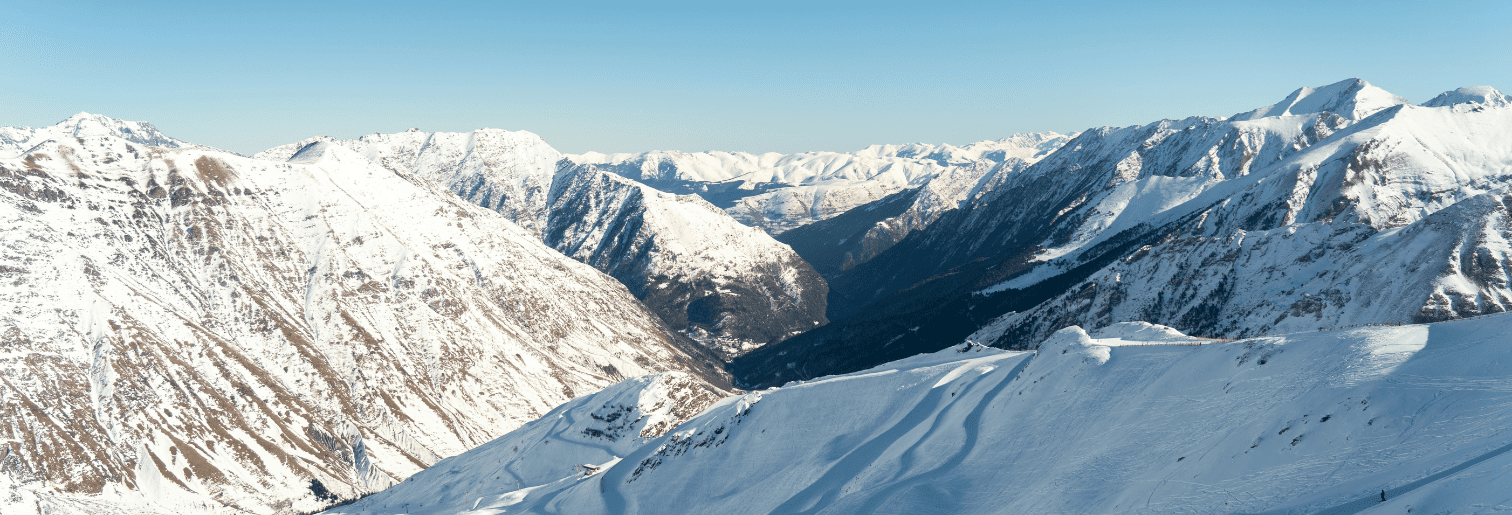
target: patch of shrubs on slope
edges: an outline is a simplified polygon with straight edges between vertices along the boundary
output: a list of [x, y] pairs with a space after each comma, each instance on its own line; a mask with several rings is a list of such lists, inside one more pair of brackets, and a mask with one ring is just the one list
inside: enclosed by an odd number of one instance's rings
[[308, 487], [317, 500], [330, 504], [315, 510], [306, 512], [299, 512], [298, 515], [315, 515], [329, 510], [335, 508], [352, 504], [369, 496], [377, 492], [371, 492], [358, 495], [351, 498], [343, 498], [328, 489], [317, 479], [311, 478]]

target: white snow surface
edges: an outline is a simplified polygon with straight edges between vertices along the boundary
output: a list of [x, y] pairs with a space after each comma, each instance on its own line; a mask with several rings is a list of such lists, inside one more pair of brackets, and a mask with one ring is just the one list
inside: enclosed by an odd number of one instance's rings
[[[631, 208], [642, 209], [641, 218], [643, 225], [641, 239], [653, 240], [652, 263], [647, 266], [660, 274], [672, 277], [710, 277], [716, 285], [724, 285], [740, 278], [766, 272], [762, 268], [797, 258], [788, 246], [774, 240], [760, 229], [740, 224], [697, 195], [678, 195], [667, 193], [619, 176], [585, 168], [572, 173], [585, 175], [578, 181], [589, 182], [590, 186], [575, 182], [565, 187], [578, 190], [557, 195], [559, 203], [573, 202], [590, 195], [602, 195], [595, 203], [608, 212], [597, 213], [591, 218], [599, 223], [566, 224], [555, 246], [565, 254], [601, 268], [609, 268], [611, 264], [597, 262], [594, 257], [608, 255], [603, 252], [613, 241], [603, 241], [613, 226], [614, 217]], [[633, 207], [630, 202], [642, 204]]]
[[[666, 194], [632, 180], [599, 171], [593, 167], [570, 166], [554, 148], [532, 132], [485, 129], [464, 133], [410, 131], [393, 134], [373, 134], [349, 141], [320, 136], [258, 153], [258, 158], [282, 161], [293, 157], [309, 145], [324, 143], [349, 148], [364, 158], [405, 177], [415, 177], [452, 192], [473, 203], [502, 214], [558, 250], [620, 280], [642, 299], [660, 283], [724, 286], [768, 276], [779, 279], [776, 288], [747, 290], [765, 296], [771, 311], [792, 319], [792, 327], [774, 331], [785, 334], [796, 328], [823, 323], [823, 291], [805, 292], [801, 283], [823, 282], [791, 249], [757, 229], [740, 224], [723, 211], [696, 197]], [[775, 335], [739, 333], [717, 328], [707, 331], [678, 326], [701, 343], [730, 355], [774, 340]], [[662, 313], [668, 322], [688, 318], [680, 313]], [[738, 313], [734, 316], [771, 317], [770, 313]], [[687, 300], [665, 309], [686, 309]]]
[[112, 137], [142, 145], [169, 148], [195, 147], [200, 146], [166, 136], [149, 123], [120, 120], [101, 115], [81, 112], [52, 126], [39, 128], [15, 127], [0, 127], [0, 157], [16, 157], [43, 143], [61, 141], [65, 139]]
[[[0, 498], [0, 509], [74, 513], [288, 513], [319, 508], [308, 487], [312, 477], [343, 497], [382, 489], [440, 460], [507, 433], [572, 398], [632, 376], [694, 367], [679, 338], [616, 281], [541, 244], [536, 236], [498, 215], [421, 181], [401, 176], [338, 144], [309, 144], [286, 162], [252, 159], [198, 146], [161, 147], [120, 136], [121, 130], [84, 130], [65, 125], [32, 132], [75, 135], [34, 144], [21, 156], [0, 159], [0, 346], [2, 475], [11, 496]], [[129, 128], [139, 137], [144, 126], [117, 121], [97, 125]]]
[[1464, 104], [1478, 104], [1484, 107], [1504, 107], [1512, 105], [1512, 99], [1490, 86], [1471, 86], [1445, 92], [1422, 104], [1425, 107], [1446, 107]]
[[826, 219], [908, 188], [922, 186], [940, 174], [959, 168], [1013, 161], [1030, 163], [1052, 152], [1072, 137], [1049, 132], [1023, 134], [960, 146], [944, 144], [873, 145], [855, 152], [808, 152], [791, 154], [708, 151], [704, 152], [657, 151], [635, 154], [605, 154], [593, 152], [566, 156], [579, 164], [591, 164], [638, 181], [679, 181], [706, 183], [738, 183], [740, 189], [766, 191], [740, 199], [726, 210], [738, 220], [776, 234], [815, 221]]
[[[571, 513], [576, 514], [775, 513], [982, 514], [1013, 513], [1438, 513], [1499, 513], [1512, 503], [1512, 356], [1512, 315], [1496, 315], [1477, 319], [1411, 326], [1378, 326], [1293, 334], [1230, 342], [1196, 340], [1161, 326], [1128, 324], [1090, 334], [1075, 326], [1058, 331], [1033, 354], [965, 345], [861, 371], [728, 398], [666, 434], [620, 455], [593, 475], [561, 474], [518, 494], [493, 476], [495, 469], [524, 466], [481, 459], [504, 454], [496, 447], [519, 445], [523, 430], [459, 456], [367, 501], [338, 509], [333, 513]], [[443, 477], [471, 489], [466, 495], [434, 487]]]
[[425, 132], [414, 129], [400, 133], [367, 135], [355, 140], [342, 140], [321, 136], [259, 152], [255, 157], [278, 161], [287, 159], [306, 145], [322, 141], [341, 145], [354, 150], [368, 160], [395, 172], [416, 176], [449, 190], [475, 204], [495, 210], [539, 238], [546, 223], [547, 195], [561, 155], [538, 136], [529, 132], [486, 128], [470, 132]]
[[1397, 105], [1410, 103], [1405, 99], [1392, 94], [1361, 79], [1350, 79], [1318, 88], [1304, 87], [1297, 90], [1278, 103], [1248, 112], [1234, 115], [1229, 119], [1239, 121], [1270, 117], [1311, 114], [1330, 112], [1352, 120], [1359, 120], [1381, 110]]

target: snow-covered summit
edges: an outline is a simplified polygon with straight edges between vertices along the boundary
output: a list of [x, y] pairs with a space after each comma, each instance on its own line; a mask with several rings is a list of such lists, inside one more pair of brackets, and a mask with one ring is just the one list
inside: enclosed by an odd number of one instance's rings
[[[1196, 340], [1164, 327], [1125, 325], [1089, 332], [1073, 325], [1050, 335], [1035, 353], [957, 346], [844, 375], [831, 376], [727, 398], [658, 438], [591, 459], [556, 460], [556, 474], [516, 489], [509, 471], [530, 465], [526, 446], [578, 449], [559, 435], [532, 436], [525, 428], [457, 457], [379, 495], [332, 511], [351, 514], [554, 513], [590, 514], [772, 513], [987, 514], [1010, 513], [1356, 513], [1467, 513], [1512, 503], [1512, 366], [1512, 346], [1505, 345], [1512, 314], [1472, 320], [1403, 327], [1381, 326], [1310, 332], [1231, 342]], [[570, 429], [594, 422], [565, 412], [532, 424]], [[593, 464], [593, 468], [566, 469], [574, 460]]]
[[537, 236], [541, 234], [546, 221], [546, 197], [561, 154], [534, 133], [485, 128], [469, 132], [426, 132], [414, 129], [392, 134], [374, 133], [350, 141], [321, 136], [266, 150], [254, 156], [262, 159], [286, 160], [315, 140], [347, 147], [372, 162], [398, 173], [417, 177], [442, 186], [473, 203], [500, 213]]
[[1459, 88], [1454, 90], [1445, 92], [1422, 104], [1425, 107], [1445, 107], [1462, 104], [1477, 104], [1487, 107], [1504, 107], [1512, 105], [1512, 99], [1490, 86], [1472, 86]]
[[54, 141], [64, 138], [88, 138], [111, 137], [146, 146], [169, 148], [181, 148], [195, 145], [165, 135], [148, 122], [127, 121], [102, 115], [80, 112], [52, 126], [37, 128], [15, 127], [0, 127], [0, 158], [18, 155], [48, 141]]
[[1357, 121], [1384, 109], [1397, 105], [1411, 103], [1405, 99], [1373, 85], [1361, 79], [1355, 78], [1320, 87], [1303, 87], [1295, 91], [1278, 103], [1235, 115], [1229, 119], [1238, 121], [1280, 116], [1310, 114], [1324, 112], [1329, 112]]
[[[345, 509], [366, 513], [407, 510], [413, 513], [431, 512], [439, 506], [471, 507], [482, 499], [516, 499], [549, 485], [575, 482], [617, 462], [648, 441], [660, 437], [719, 400], [722, 394], [678, 371], [632, 378], [567, 402], [539, 418], [506, 435], [482, 445], [473, 450], [442, 461], [406, 480], [404, 489], [379, 492]], [[416, 492], [425, 492], [426, 500], [416, 499]]]

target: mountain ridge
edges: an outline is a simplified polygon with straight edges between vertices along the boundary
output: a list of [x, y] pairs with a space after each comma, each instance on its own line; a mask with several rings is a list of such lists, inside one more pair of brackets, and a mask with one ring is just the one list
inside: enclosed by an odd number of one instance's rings
[[[1014, 181], [911, 235], [848, 275], [832, 278], [831, 325], [736, 360], [732, 367], [744, 385], [768, 384], [850, 370], [969, 339], [1014, 348], [1029, 345], [1061, 327], [1141, 320], [1167, 324], [1205, 336], [1234, 337], [1366, 322], [1411, 322], [1418, 309], [1345, 315], [1342, 305], [1370, 306], [1378, 295], [1349, 286], [1347, 296], [1324, 286], [1302, 289], [1281, 285], [1260, 296], [1234, 290], [1252, 277], [1292, 277], [1281, 267], [1206, 272], [1214, 266], [1226, 268], [1242, 255], [1260, 252], [1238, 234], [1261, 231], [1316, 231], [1324, 244], [1308, 251], [1280, 250], [1301, 269], [1317, 269], [1313, 261], [1358, 244], [1357, 238], [1415, 223], [1425, 215], [1500, 186], [1510, 153], [1495, 137], [1508, 129], [1505, 107], [1418, 107], [1375, 92], [1362, 81], [1350, 80], [1313, 90], [1344, 92], [1321, 104], [1347, 106], [1358, 120], [1326, 111], [1248, 119], [1188, 118], [1132, 127], [1091, 129], [1013, 177]], [[1488, 276], [1457, 287], [1443, 286], [1423, 300], [1427, 321], [1478, 314], [1484, 303], [1455, 300], [1500, 291], [1491, 271]], [[1491, 241], [1492, 248], [1471, 250], [1487, 263], [1500, 263], [1499, 236], [1475, 237], [1467, 224], [1463, 242]], [[1162, 256], [1137, 271], [1121, 263], [1154, 253]], [[1488, 267], [1453, 265], [1441, 269], [1449, 277]], [[1211, 242], [1202, 253], [1181, 244], [1192, 237]], [[1389, 99], [1366, 110], [1355, 97]], [[1265, 320], [1238, 321], [1246, 313], [1270, 313]], [[1307, 88], [1276, 105], [1293, 106]], [[1392, 135], [1380, 141], [1368, 137], [1384, 128]], [[1413, 283], [1422, 286], [1439, 280], [1430, 274]], [[1244, 298], [1245, 307], [1223, 307]]]
[[421, 181], [406, 180], [337, 145], [313, 145], [293, 163], [257, 160], [201, 147], [155, 148], [104, 133], [44, 140], [19, 157], [0, 157], [0, 216], [6, 220], [0, 326], [6, 372], [0, 407], [6, 413], [4, 475], [12, 495], [5, 500], [62, 513], [222, 511], [291, 512], [320, 506], [310, 480], [343, 497], [378, 490], [455, 453], [496, 437], [578, 395], [635, 375], [676, 369], [716, 391], [725, 381], [719, 358], [670, 329], [616, 281], [545, 246], [518, 225]]
[[574, 165], [532, 132], [483, 129], [469, 133], [432, 133], [415, 130], [394, 134], [371, 134], [353, 141], [318, 137], [264, 151], [256, 156], [267, 159], [290, 159], [304, 146], [327, 143], [351, 148], [365, 158], [403, 176], [417, 177], [520, 223], [548, 245], [617, 278], [675, 329], [728, 357], [774, 342], [828, 321], [824, 316], [826, 283], [814, 270], [788, 247], [757, 229], [745, 227], [703, 200], [663, 193], [633, 180], [602, 172], [595, 167]]

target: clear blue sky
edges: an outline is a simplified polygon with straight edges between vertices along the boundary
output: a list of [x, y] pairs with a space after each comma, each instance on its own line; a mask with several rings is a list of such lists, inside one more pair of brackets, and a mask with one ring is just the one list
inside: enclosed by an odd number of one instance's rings
[[1035, 130], [1074, 131], [1100, 125], [1127, 125], [1192, 115], [1224, 116], [1276, 102], [1292, 90], [1358, 76], [1418, 103], [1455, 86], [1481, 85], [1512, 89], [1512, 3], [1501, 0], [1416, 2], [1127, 2], [773, 2], [243, 2], [90, 2], [7, 0], [0, 10], [0, 125], [50, 125], [80, 110], [153, 123], [172, 136], [246, 153], [318, 134], [346, 137], [408, 129], [459, 131], [485, 127], [535, 131], [561, 151], [732, 150], [759, 151], [852, 150], [874, 143], [938, 142], [964, 143]]

